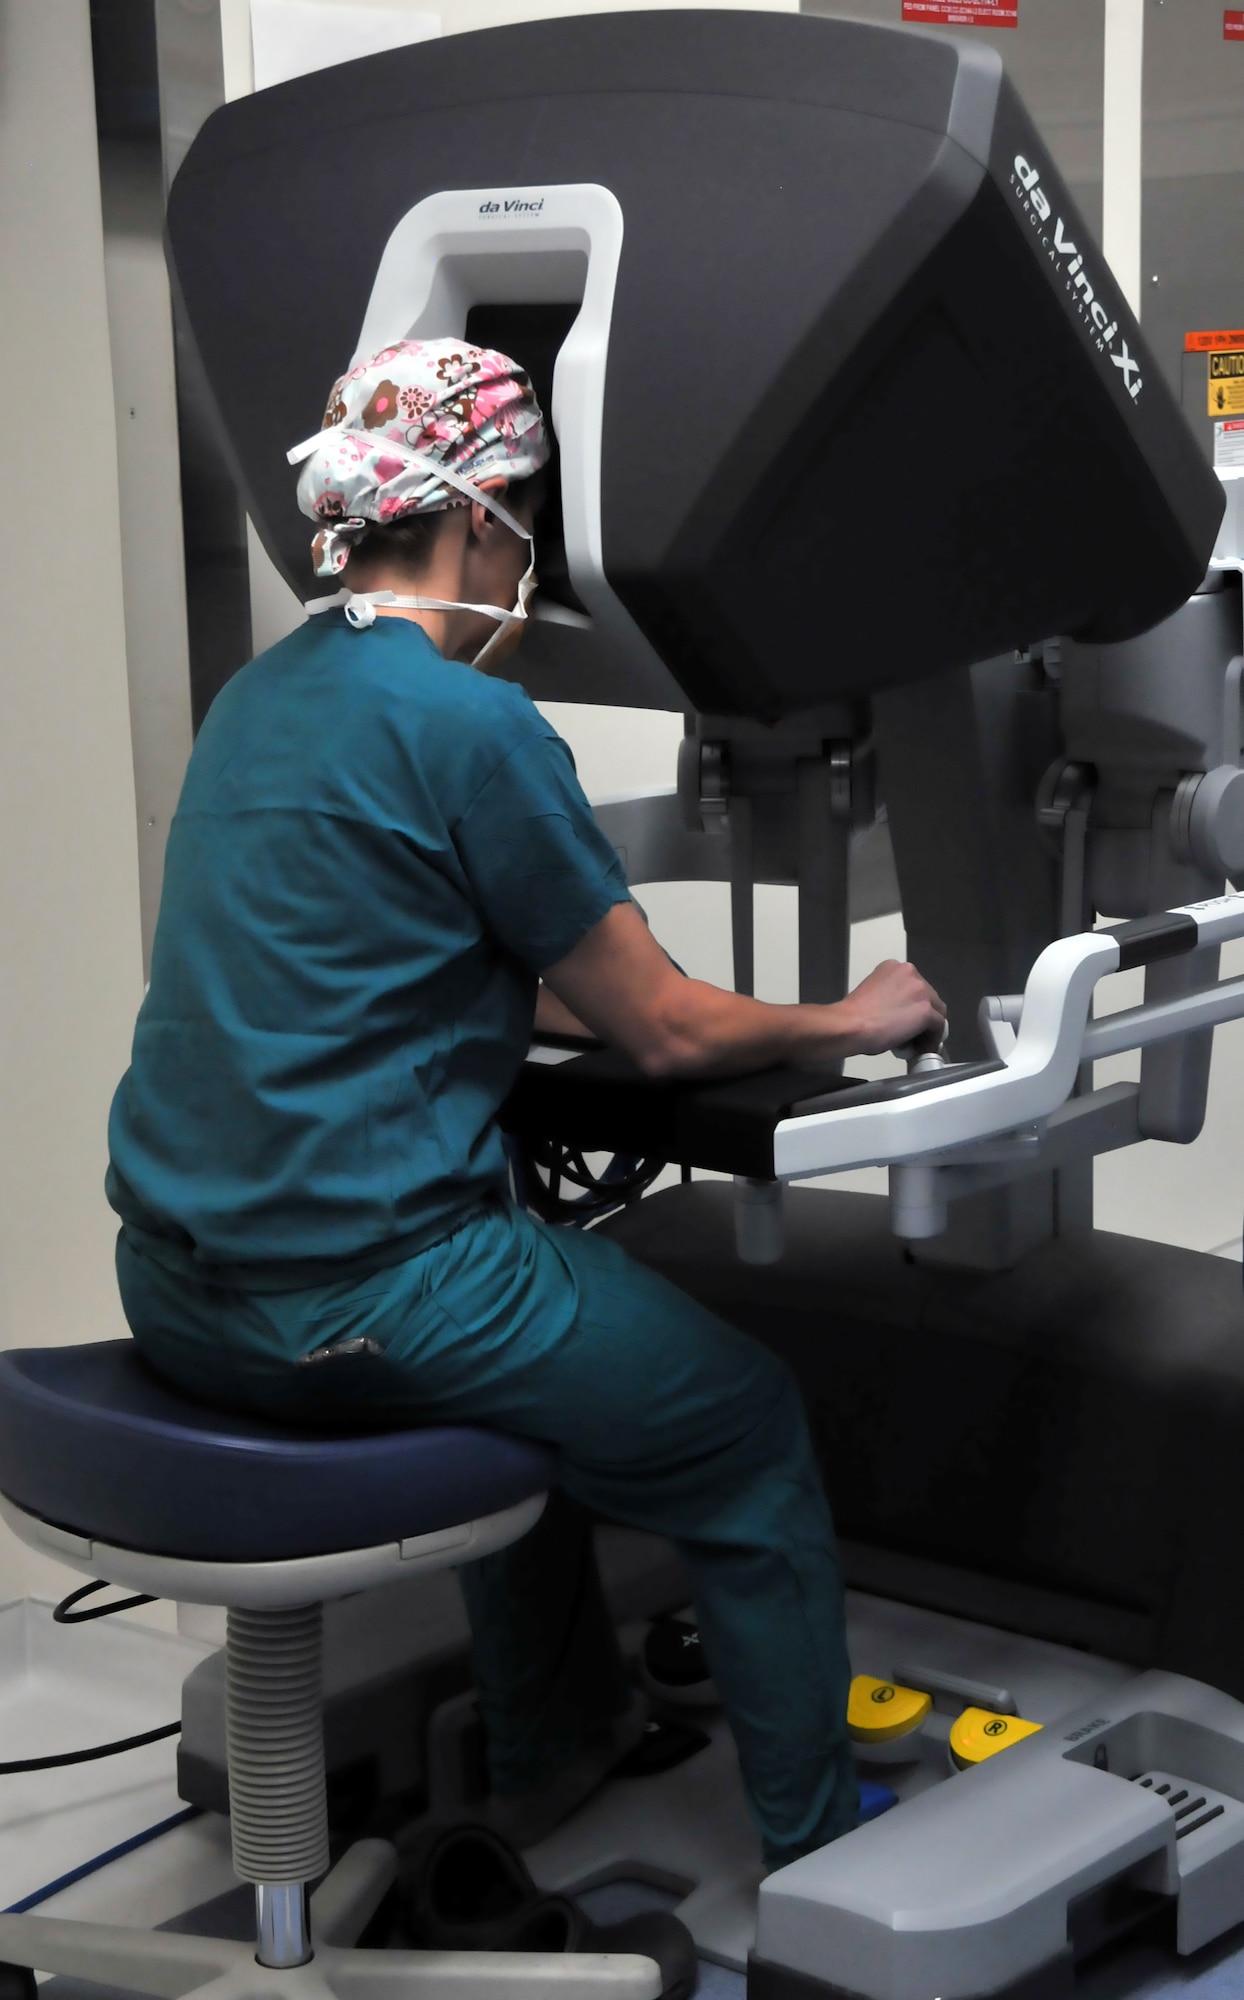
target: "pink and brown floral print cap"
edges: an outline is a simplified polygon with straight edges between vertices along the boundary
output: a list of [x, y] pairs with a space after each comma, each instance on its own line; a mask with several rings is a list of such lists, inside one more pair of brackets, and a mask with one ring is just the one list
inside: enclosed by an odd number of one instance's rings
[[305, 459], [296, 489], [300, 510], [323, 525], [312, 542], [317, 577], [332, 577], [343, 569], [351, 549], [370, 525], [469, 504], [481, 481], [500, 476], [511, 482], [526, 479], [547, 463], [550, 448], [544, 420], [527, 374], [506, 355], [453, 338], [392, 344], [351, 370], [333, 385], [319, 436], [290, 453], [291, 460]]

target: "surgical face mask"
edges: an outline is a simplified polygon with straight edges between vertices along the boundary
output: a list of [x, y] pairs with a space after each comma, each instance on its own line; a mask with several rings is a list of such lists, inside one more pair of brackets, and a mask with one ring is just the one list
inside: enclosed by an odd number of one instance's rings
[[[497, 621], [495, 630], [469, 663], [475, 668], [497, 664], [516, 649], [528, 618], [528, 605], [537, 585], [533, 536], [492, 496], [448, 467], [437, 465], [436, 478], [455, 487], [495, 515], [509, 530], [529, 545], [528, 565], [518, 584], [515, 604], [509, 611], [496, 605], [437, 599], [420, 595], [396, 594], [390, 591], [356, 593], [344, 588], [330, 597], [318, 597], [304, 602], [304, 610], [311, 616], [342, 607], [349, 623], [357, 630], [373, 625], [377, 607], [471, 612]], [[287, 454], [292, 463], [309, 453], [322, 440], [322, 432]]]

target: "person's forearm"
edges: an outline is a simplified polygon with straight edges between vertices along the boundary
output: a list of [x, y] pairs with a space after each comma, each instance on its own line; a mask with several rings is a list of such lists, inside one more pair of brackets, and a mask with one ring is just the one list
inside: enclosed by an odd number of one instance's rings
[[545, 1033], [594, 1040], [593, 1034], [543, 981], [537, 991], [535, 1018], [536, 1030]]
[[726, 991], [703, 982], [687, 979], [671, 992], [632, 1054], [649, 1075], [733, 1074], [782, 1062], [828, 1064], [861, 1051], [862, 1044], [855, 1012], [849, 999], [832, 1005], [775, 1005]]
[[653, 939], [632, 904], [618, 902], [543, 978], [565, 1008], [603, 1041], [628, 1053], [648, 1075], [730, 1074], [783, 1062], [829, 1065], [849, 1055], [880, 1052], [928, 1035], [939, 1039], [945, 1027], [945, 1006], [912, 965], [885, 960], [843, 1000], [831, 1005], [770, 1005], [682, 975]]

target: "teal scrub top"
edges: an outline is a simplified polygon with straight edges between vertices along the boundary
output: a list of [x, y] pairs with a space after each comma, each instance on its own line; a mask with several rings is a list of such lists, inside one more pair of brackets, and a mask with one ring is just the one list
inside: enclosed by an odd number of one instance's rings
[[229, 1281], [294, 1285], [411, 1256], [507, 1183], [497, 1116], [530, 1042], [538, 974], [562, 959], [628, 891], [616, 854], [595, 824], [566, 745], [519, 688], [443, 658], [417, 624], [385, 616], [358, 632], [339, 611], [319, 615], [236, 674], [215, 700], [194, 747], [169, 839], [150, 983], [110, 1120], [109, 1197], [132, 1237], [164, 1261]]

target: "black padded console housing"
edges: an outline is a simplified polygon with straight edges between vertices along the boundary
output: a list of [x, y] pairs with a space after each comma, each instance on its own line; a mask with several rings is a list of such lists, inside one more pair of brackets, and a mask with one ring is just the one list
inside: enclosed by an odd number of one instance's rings
[[1238, 1587], [1238, 1525], [1244, 1514], [1244, 1300], [1238, 1263], [1096, 1230], [1047, 1241], [1006, 1273], [983, 1275], [916, 1265], [889, 1232], [885, 1199], [860, 1193], [788, 1189], [786, 1255], [777, 1266], [749, 1269], [734, 1257], [730, 1187], [701, 1181], [651, 1196], [602, 1227], [624, 1248], [786, 1358], [801, 1382], [850, 1580], [857, 1587], [1126, 1660], [1186, 1673], [1244, 1699], [1244, 1597]]
[[438, 191], [603, 184], [621, 204], [624, 232], [608, 345], [601, 446], [602, 561], [608, 581], [695, 708], [772, 719], [839, 695], [957, 667], [1059, 631], [1102, 642], [1127, 638], [1171, 613], [1203, 580], [1223, 497], [1096, 246], [992, 48], [916, 31], [760, 11], [589, 14], [453, 36], [333, 68], [236, 101], [206, 121], [171, 189], [168, 230], [174, 277], [244, 499], [271, 554], [301, 596], [309, 593], [308, 525], [297, 512], [286, 449], [319, 425], [329, 385], [351, 360], [380, 257], [394, 228], [417, 202]]
[[774, 1127], [798, 1106], [857, 1088], [854, 1080], [821, 1070], [785, 1065], [723, 1080], [648, 1077], [624, 1054], [601, 1048], [554, 1065], [526, 1062], [499, 1117], [504, 1129], [521, 1140], [537, 1144], [548, 1136], [582, 1151], [604, 1151], [762, 1179], [774, 1177]]

